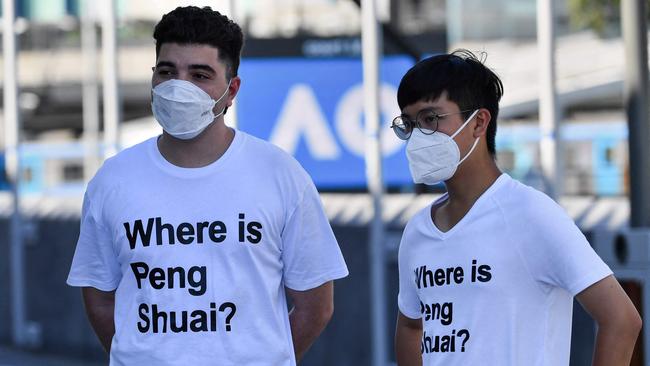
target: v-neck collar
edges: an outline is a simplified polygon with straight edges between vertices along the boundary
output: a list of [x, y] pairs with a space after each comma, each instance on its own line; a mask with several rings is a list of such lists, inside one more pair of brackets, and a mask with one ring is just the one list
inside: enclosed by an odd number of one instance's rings
[[502, 173], [490, 186], [487, 190], [483, 192], [473, 204], [466, 214], [452, 227], [447, 231], [440, 230], [435, 223], [431, 214], [433, 206], [438, 205], [444, 202], [449, 198], [448, 193], [446, 193], [438, 199], [431, 203], [428, 207], [426, 215], [427, 220], [434, 234], [444, 240], [452, 235], [457, 231], [464, 226], [466, 221], [470, 220], [473, 213], [479, 209], [483, 201], [485, 201], [496, 190], [506, 182], [509, 177], [506, 173]]

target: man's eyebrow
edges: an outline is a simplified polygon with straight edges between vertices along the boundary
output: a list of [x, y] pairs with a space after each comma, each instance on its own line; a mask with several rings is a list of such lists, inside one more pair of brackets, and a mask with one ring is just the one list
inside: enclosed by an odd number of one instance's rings
[[[416, 116], [423, 111], [433, 111], [434, 113], [438, 113], [440, 112], [440, 108], [436, 107], [424, 107], [417, 111], [414, 117]], [[407, 113], [402, 112], [401, 115], [402, 117], [411, 118]]]
[[170, 67], [174, 68], [177, 66], [173, 63], [168, 61], [161, 61], [156, 64], [156, 68], [161, 67]]
[[[216, 74], [216, 71], [210, 66], [206, 64], [192, 64], [188, 66], [188, 69], [193, 70], [203, 70], [211, 73]], [[157, 63], [156, 67], [167, 67], [176, 68], [175, 64], [169, 61], [161, 61]]]
[[438, 107], [426, 107], [421, 109], [417, 112], [418, 114], [424, 111], [431, 111], [435, 113], [438, 113], [442, 110]]
[[216, 72], [211, 66], [204, 64], [192, 64], [188, 67], [191, 71], [191, 69], [195, 69], [202, 70], [210, 72], [214, 74], [216, 74]]

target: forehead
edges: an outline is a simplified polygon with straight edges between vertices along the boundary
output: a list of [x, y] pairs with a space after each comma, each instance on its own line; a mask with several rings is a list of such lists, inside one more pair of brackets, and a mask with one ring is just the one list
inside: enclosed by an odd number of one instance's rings
[[157, 62], [165, 61], [166, 62], [170, 62], [180, 68], [190, 65], [202, 64], [211, 66], [216, 69], [225, 67], [219, 59], [219, 51], [217, 48], [207, 45], [168, 43], [163, 43], [160, 48], [157, 60]]
[[402, 111], [403, 114], [408, 116], [415, 117], [420, 110], [427, 109], [432, 109], [438, 113], [446, 113], [453, 112], [458, 109], [458, 105], [454, 102], [448, 99], [447, 92], [443, 91], [440, 96], [436, 99], [422, 99], [416, 102], [406, 106]]

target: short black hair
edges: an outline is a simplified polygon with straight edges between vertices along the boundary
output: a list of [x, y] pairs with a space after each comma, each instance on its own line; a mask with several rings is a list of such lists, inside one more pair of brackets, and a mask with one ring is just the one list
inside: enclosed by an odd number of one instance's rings
[[178, 7], [174, 10], [164, 15], [155, 27], [153, 37], [156, 42], [156, 57], [158, 57], [160, 49], [163, 43], [169, 43], [207, 45], [217, 48], [219, 52], [219, 59], [227, 65], [227, 79], [237, 75], [243, 43], [243, 34], [240, 27], [226, 16], [207, 7], [186, 6], [188, 7]]
[[494, 157], [496, 153], [495, 140], [499, 107], [499, 102], [503, 94], [503, 84], [497, 75], [482, 63], [471, 51], [460, 49], [448, 54], [441, 54], [430, 57], [419, 62], [406, 72], [400, 83], [397, 94], [398, 105], [401, 110], [412, 104], [423, 100], [430, 101], [438, 99], [446, 90], [448, 99], [458, 105], [461, 110], [470, 110], [464, 114], [465, 119], [476, 109], [485, 108], [491, 113], [491, 120], [488, 126], [486, 137], [488, 151]]

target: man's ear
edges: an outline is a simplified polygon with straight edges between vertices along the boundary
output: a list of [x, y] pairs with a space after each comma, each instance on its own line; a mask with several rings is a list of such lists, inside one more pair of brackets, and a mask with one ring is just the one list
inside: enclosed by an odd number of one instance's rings
[[234, 76], [231, 80], [229, 87], [227, 101], [226, 106], [229, 107], [233, 104], [233, 101], [236, 96], [237, 95], [241, 85], [241, 80], [238, 76]]
[[485, 136], [487, 132], [488, 127], [491, 122], [491, 116], [490, 111], [484, 108], [481, 108], [475, 117], [476, 124], [473, 130], [473, 137], [476, 138]]

